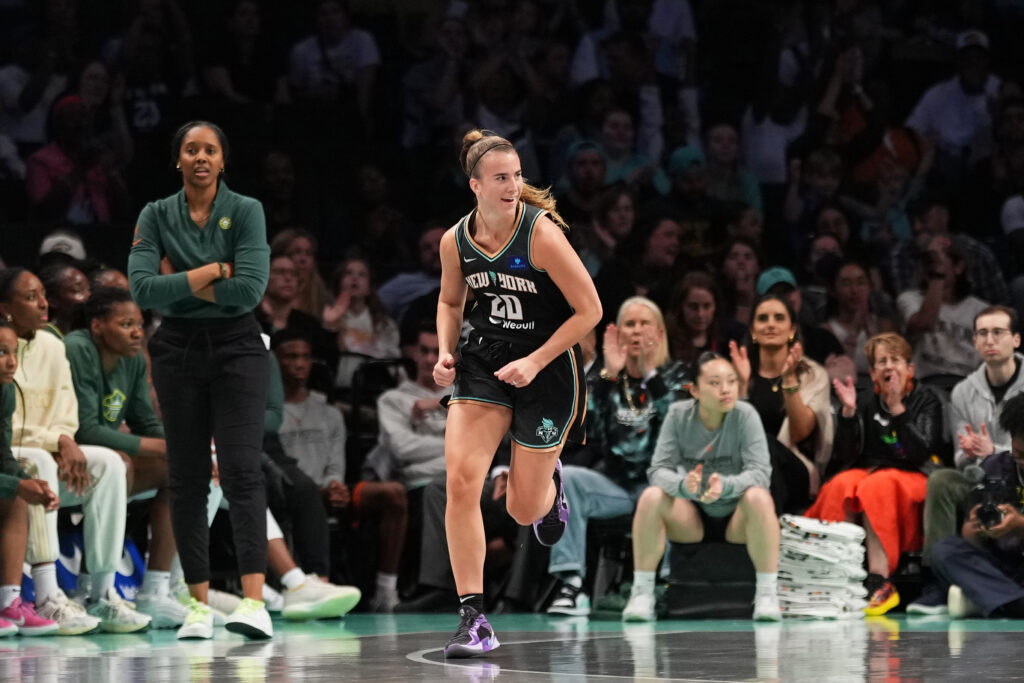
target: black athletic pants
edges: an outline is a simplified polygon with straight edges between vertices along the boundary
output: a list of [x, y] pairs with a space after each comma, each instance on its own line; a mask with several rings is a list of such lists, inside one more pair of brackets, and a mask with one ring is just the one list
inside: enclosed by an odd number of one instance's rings
[[149, 343], [153, 379], [162, 412], [167, 442], [172, 523], [186, 582], [192, 584], [210, 580], [207, 498], [211, 475], [210, 441], [215, 440], [220, 483], [228, 500], [240, 575], [265, 573], [267, 563], [266, 498], [261, 461], [265, 406], [269, 374], [268, 353], [260, 336], [260, 328], [253, 315], [227, 319], [165, 319]]

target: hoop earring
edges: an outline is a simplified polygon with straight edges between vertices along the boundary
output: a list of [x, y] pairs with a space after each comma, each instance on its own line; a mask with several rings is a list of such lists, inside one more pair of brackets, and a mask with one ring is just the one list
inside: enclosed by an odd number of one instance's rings
[[795, 341], [795, 333], [791, 335], [791, 336], [788, 340], [788, 344], [792, 345]]
[[752, 334], [751, 336], [751, 343], [756, 345], [758, 342], [756, 338]]
[[7, 314], [5, 317], [5, 321], [8, 323], [12, 323], [13, 322], [13, 318], [12, 314]]

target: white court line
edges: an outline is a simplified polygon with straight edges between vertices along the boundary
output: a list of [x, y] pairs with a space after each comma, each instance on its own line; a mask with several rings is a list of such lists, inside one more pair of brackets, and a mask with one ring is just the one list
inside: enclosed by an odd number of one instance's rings
[[[479, 673], [485, 674], [490, 673], [492, 678], [496, 678], [502, 674], [519, 673], [551, 676], [614, 679], [637, 681], [674, 681], [694, 683], [735, 683], [735, 681], [703, 678], [697, 679], [679, 678], [639, 677], [632, 675], [625, 675], [582, 673], [573, 673], [561, 671], [526, 670], [510, 669], [486, 659], [462, 659], [468, 664], [457, 664], [444, 661], [438, 662], [425, 658], [426, 653], [443, 652], [443, 648], [429, 648], [406, 654], [406, 658], [417, 663], [462, 669], [471, 673], [477, 668], [482, 669]], [[550, 638], [522, 641], [502, 641], [501, 646], [547, 643], [555, 641], [580, 640], [589, 641], [618, 638], [624, 638], [627, 633], [614, 633], [605, 635], [582, 638]], [[698, 628], [684, 630], [652, 632], [650, 636], [673, 635], [701, 632]], [[478, 667], [469, 662], [478, 663]], [[485, 668], [483, 664], [492, 665]]]

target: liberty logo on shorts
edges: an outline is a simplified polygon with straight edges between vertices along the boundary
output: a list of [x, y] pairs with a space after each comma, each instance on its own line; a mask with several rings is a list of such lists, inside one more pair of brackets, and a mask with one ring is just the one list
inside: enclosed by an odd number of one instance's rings
[[547, 418], [542, 418], [541, 425], [536, 431], [536, 435], [542, 438], [545, 443], [548, 443], [558, 435], [558, 428], [554, 425], [553, 421]]
[[231, 218], [224, 216], [219, 219], [218, 224], [219, 228], [223, 230], [227, 230], [231, 227], [232, 223]]

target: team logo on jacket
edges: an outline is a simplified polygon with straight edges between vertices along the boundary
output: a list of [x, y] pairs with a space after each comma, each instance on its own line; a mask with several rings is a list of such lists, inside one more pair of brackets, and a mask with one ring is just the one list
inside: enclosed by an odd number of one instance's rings
[[540, 437], [545, 443], [549, 443], [558, 436], [558, 428], [554, 425], [553, 421], [547, 418], [542, 418], [541, 425], [536, 431], [536, 435]]
[[104, 418], [109, 422], [114, 423], [118, 422], [126, 397], [120, 390], [115, 389], [112, 393], [105, 397], [102, 402]]
[[232, 221], [230, 217], [224, 216], [219, 219], [218, 224], [219, 228], [223, 230], [227, 230], [232, 226]]

